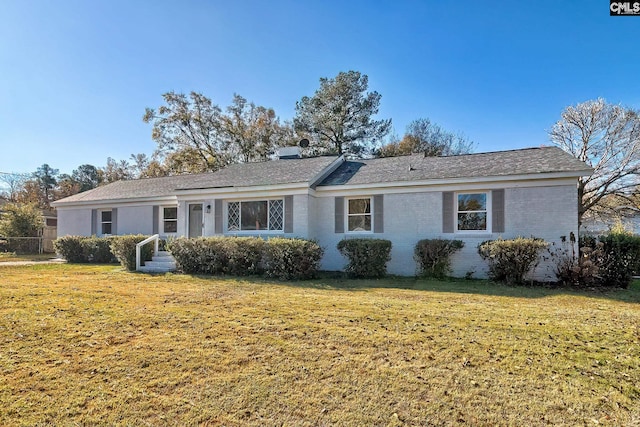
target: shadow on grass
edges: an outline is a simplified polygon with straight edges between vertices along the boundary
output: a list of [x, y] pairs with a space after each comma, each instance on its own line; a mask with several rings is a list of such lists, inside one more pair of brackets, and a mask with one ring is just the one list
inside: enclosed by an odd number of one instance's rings
[[254, 276], [240, 277], [196, 275], [192, 276], [203, 279], [228, 280], [240, 280], [252, 283], [261, 283], [300, 288], [335, 290], [354, 292], [364, 292], [375, 289], [399, 289], [432, 292], [442, 292], [523, 298], [542, 298], [561, 295], [581, 296], [591, 298], [608, 299], [625, 302], [634, 303], [640, 303], [640, 280], [635, 280], [628, 289], [603, 290], [599, 289], [579, 289], [567, 287], [547, 285], [517, 286], [511, 286], [486, 280], [474, 279], [469, 280], [451, 278], [442, 280], [400, 276], [389, 276], [379, 279], [352, 279], [339, 272], [321, 272], [319, 279], [286, 281], [258, 277]]
[[[338, 272], [321, 272], [320, 277], [310, 280], [301, 280], [287, 281], [251, 276], [240, 277], [230, 276], [195, 275], [177, 273], [157, 274], [126, 272], [118, 266], [113, 271], [119, 273], [147, 276], [164, 277], [169, 281], [176, 274], [180, 276], [196, 278], [207, 281], [240, 281], [257, 284], [264, 284], [302, 288], [334, 290], [339, 290], [351, 292], [364, 292], [375, 289], [399, 289], [432, 292], [441, 292], [522, 298], [542, 298], [563, 295], [570, 295], [601, 299], [607, 299], [632, 303], [640, 303], [640, 280], [634, 280], [629, 289], [617, 289], [609, 290], [591, 289], [587, 290], [563, 287], [539, 285], [531, 286], [510, 286], [485, 280], [474, 279], [470, 280], [453, 278], [442, 280], [400, 276], [390, 276], [380, 279], [353, 279], [345, 277], [344, 273]], [[87, 264], [68, 264], [60, 265], [44, 264], [30, 267], [45, 269], [72, 268], [76, 267], [81, 270]], [[91, 264], [97, 267], [116, 267], [115, 263], [102, 265]]]

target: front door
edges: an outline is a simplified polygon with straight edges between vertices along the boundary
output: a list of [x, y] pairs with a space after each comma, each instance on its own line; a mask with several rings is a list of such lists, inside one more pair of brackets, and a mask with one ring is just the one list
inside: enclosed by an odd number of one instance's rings
[[202, 204], [189, 204], [188, 231], [188, 237], [190, 238], [201, 237], [203, 233], [203, 208]]

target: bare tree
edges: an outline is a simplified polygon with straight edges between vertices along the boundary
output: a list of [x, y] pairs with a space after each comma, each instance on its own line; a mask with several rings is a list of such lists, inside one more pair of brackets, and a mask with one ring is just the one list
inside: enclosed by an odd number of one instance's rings
[[580, 178], [578, 183], [579, 205], [579, 221], [581, 225], [584, 215], [593, 215], [609, 210], [612, 204], [605, 202], [612, 197], [628, 201], [629, 207], [633, 205], [632, 194], [638, 183], [638, 174], [640, 170], [640, 118], [637, 110], [607, 103], [604, 99], [598, 99], [567, 107], [562, 113], [560, 119], [549, 132], [551, 142], [591, 166], [595, 170], [591, 176]]
[[387, 144], [383, 145], [376, 153], [379, 157], [390, 157], [410, 154], [413, 153], [424, 153], [425, 156], [447, 156], [471, 153], [475, 144], [464, 135], [460, 133], [456, 133], [448, 131], [436, 124], [431, 122], [429, 118], [421, 118], [412, 121], [407, 127], [404, 137], [400, 140], [393, 140]]
[[11, 202], [16, 202], [18, 195], [22, 189], [25, 183], [28, 179], [30, 175], [11, 172], [0, 172], [0, 190], [4, 187], [4, 191], [0, 191], [0, 197], [4, 198]]

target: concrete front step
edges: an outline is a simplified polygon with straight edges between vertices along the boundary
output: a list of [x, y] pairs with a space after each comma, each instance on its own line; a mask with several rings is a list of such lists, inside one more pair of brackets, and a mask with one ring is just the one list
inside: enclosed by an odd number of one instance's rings
[[138, 271], [145, 273], [166, 273], [175, 271], [175, 268], [154, 267], [152, 267], [142, 266]]
[[140, 267], [139, 271], [149, 273], [161, 273], [172, 272], [176, 270], [176, 265], [175, 260], [169, 252], [163, 251], [159, 251], [158, 254], [152, 257], [152, 261], [147, 261], [144, 263], [145, 265]]
[[146, 261], [144, 265], [144, 266], [148, 267], [159, 268], [168, 268], [175, 269], [176, 265], [175, 261], [159, 261], [155, 260], [153, 261]]

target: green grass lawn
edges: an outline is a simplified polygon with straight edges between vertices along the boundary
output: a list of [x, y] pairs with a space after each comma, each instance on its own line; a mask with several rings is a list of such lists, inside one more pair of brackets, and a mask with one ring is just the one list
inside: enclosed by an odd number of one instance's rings
[[48, 253], [42, 254], [16, 254], [12, 252], [0, 252], [0, 263], [4, 262], [21, 261], [44, 261], [56, 258], [55, 254]]
[[25, 267], [0, 267], [0, 425], [340, 425], [371, 426], [429, 425], [640, 425], [640, 287], [609, 293], [585, 293], [539, 288], [512, 288], [479, 281], [436, 282], [401, 278], [367, 282], [327, 279], [296, 283], [194, 277], [185, 275], [154, 276], [124, 272], [117, 266], [41, 265]]

